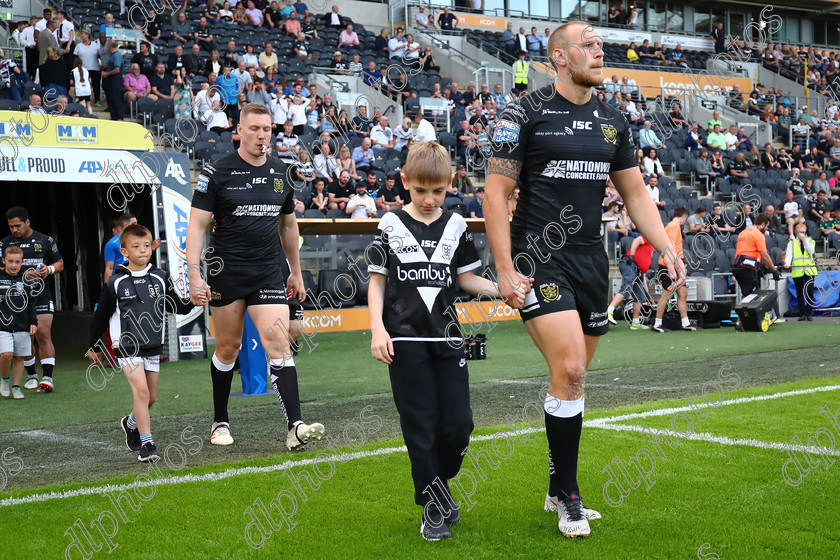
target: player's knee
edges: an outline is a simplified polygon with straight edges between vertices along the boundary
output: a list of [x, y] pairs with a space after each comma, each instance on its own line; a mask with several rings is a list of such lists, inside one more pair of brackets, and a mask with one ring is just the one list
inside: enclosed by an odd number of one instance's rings
[[36, 340], [41, 344], [48, 342], [50, 339], [50, 328], [45, 325], [38, 325], [35, 336]]
[[134, 392], [135, 398], [141, 402], [148, 405], [150, 401], [150, 393], [148, 388], [136, 388]]
[[231, 343], [222, 343], [217, 341], [215, 353], [218, 359], [223, 363], [227, 364], [235, 361], [239, 351], [239, 344]]
[[0, 353], [0, 359], [7, 360], [8, 360], [12, 359], [13, 355], [13, 353], [11, 352], [7, 352], [5, 353]]

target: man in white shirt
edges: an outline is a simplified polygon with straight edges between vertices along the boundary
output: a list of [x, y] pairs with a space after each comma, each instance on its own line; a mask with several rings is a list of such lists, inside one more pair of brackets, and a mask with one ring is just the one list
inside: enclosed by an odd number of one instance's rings
[[665, 201], [660, 201], [660, 193], [658, 187], [658, 178], [656, 175], [652, 175], [649, 179], [647, 186], [646, 184], [647, 191], [653, 200], [656, 206], [663, 208], [667, 205]]
[[727, 131], [724, 135], [726, 141], [727, 147], [726, 146], [727, 151], [732, 151], [737, 149], [738, 143], [738, 138], [736, 132], [736, 128], [733, 124]]
[[408, 34], [406, 37], [406, 48], [404, 52], [404, 60], [411, 61], [419, 59], [420, 53], [422, 46], [418, 42], [414, 41], [414, 38], [412, 34]]
[[74, 24], [69, 19], [65, 11], [59, 11], [56, 18], [59, 22], [59, 26], [56, 30], [56, 38], [63, 53], [59, 53], [67, 57], [68, 67], [72, 67], [76, 57], [69, 56], [75, 47], [75, 33]]
[[414, 142], [436, 141], [436, 135], [434, 127], [429, 121], [424, 118], [423, 114], [418, 112], [414, 116], [414, 122], [418, 125], [414, 134]]
[[364, 181], [359, 181], [356, 185], [356, 194], [351, 196], [345, 207], [345, 212], [353, 219], [359, 219], [374, 218], [377, 214], [375, 200], [368, 195], [366, 191], [366, 185]]
[[221, 98], [217, 88], [214, 88], [211, 96], [211, 93], [208, 82], [202, 83], [202, 88], [194, 98], [194, 109], [193, 113], [196, 118], [207, 113], [207, 112], [211, 110], [215, 101], [221, 102]]
[[208, 131], [214, 130], [219, 133], [229, 128], [229, 122], [227, 114], [222, 110], [220, 101], [217, 100], [213, 102], [212, 109], [203, 114], [203, 120]]
[[378, 124], [371, 129], [370, 137], [374, 151], [378, 153], [394, 146], [393, 139], [393, 131], [388, 125], [388, 117], [384, 116], [381, 116]]
[[30, 25], [23, 30], [21, 34], [21, 42], [25, 51], [25, 69], [31, 80], [34, 80], [38, 64], [38, 60], [36, 44], [36, 25], [38, 21], [37, 15], [30, 17]]
[[37, 40], [37, 34], [44, 30], [52, 17], [52, 12], [49, 8], [43, 9], [43, 18], [39, 20], [35, 26], [36, 36]]
[[407, 43], [403, 36], [403, 31], [398, 29], [396, 35], [388, 41], [389, 54], [389, 58], [401, 58], [407, 46]]
[[418, 27], [418, 30], [428, 32], [435, 32], [435, 25], [434, 23], [425, 12], [425, 6], [420, 4], [418, 13], [416, 15], [416, 23]]

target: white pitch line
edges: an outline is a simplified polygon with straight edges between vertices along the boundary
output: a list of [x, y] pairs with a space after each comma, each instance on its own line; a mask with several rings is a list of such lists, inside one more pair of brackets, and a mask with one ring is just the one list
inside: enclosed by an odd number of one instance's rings
[[[670, 430], [660, 430], [658, 434], [666, 434], [675, 438], [709, 442], [733, 446], [743, 446], [782, 451], [794, 450], [814, 454], [827, 454], [840, 457], [840, 450], [833, 450], [826, 448], [819, 448], [811, 446], [784, 444], [772, 442], [766, 442], [754, 439], [734, 439], [722, 436], [716, 436], [706, 433], [691, 433], [686, 436]], [[584, 423], [584, 426], [619, 431], [629, 431], [643, 433], [649, 433], [653, 431], [652, 427], [618, 424], [590, 424]]]
[[[210, 482], [242, 475], [267, 473], [312, 463], [314, 458], [304, 460], [286, 461], [282, 463], [261, 467], [247, 467], [227, 470], [219, 473], [209, 473], [202, 475], [184, 475], [158, 479], [152, 482], [90, 487], [61, 492], [51, 492], [47, 494], [34, 494], [20, 498], [7, 498], [0, 501], [0, 508], [9, 506], [82, 496], [102, 494], [114, 491], [122, 491], [140, 487], [198, 482]], [[613, 422], [625, 419], [664, 415], [675, 412], [691, 410], [687, 407], [680, 408], [660, 409], [642, 413], [595, 419], [584, 422], [584, 426], [619, 431], [642, 431], [643, 427], [612, 424]], [[808, 450], [813, 453], [821, 453], [825, 451], [818, 448], [761, 442], [754, 440], [737, 440], [704, 434], [693, 434], [695, 439], [728, 445], [740, 445], [785, 451], [789, 449]], [[402, 446], [350, 453], [344, 453], [328, 456], [333, 460], [345, 459], [352, 460], [405, 452], [406, 446]], [[733, 404], [778, 398], [788, 396], [840, 389], [840, 385], [830, 386], [726, 401], [722, 404]], [[504, 436], [512, 437], [518, 434], [543, 432], [545, 428], [530, 428], [519, 431], [509, 431], [471, 437], [470, 441], [485, 441]]]
[[4, 435], [20, 435], [40, 439], [54, 443], [71, 444], [114, 451], [124, 449], [105, 442], [95, 441], [89, 439], [67, 436], [44, 430], [26, 430], [28, 431], [12, 432]]
[[[790, 391], [768, 395], [763, 395], [751, 397], [744, 397], [727, 401], [725, 399], [720, 405], [714, 406], [703, 403], [694, 404], [694, 408], [716, 408], [722, 405], [732, 405], [780, 398], [799, 395], [830, 391], [840, 390], [840, 385], [832, 385], [830, 386], [819, 387], [808, 389]], [[589, 421], [590, 425], [601, 424], [610, 424], [625, 420], [646, 418], [691, 411], [693, 407], [685, 406], [675, 408], [657, 409], [645, 412], [628, 414], [596, 419]]]

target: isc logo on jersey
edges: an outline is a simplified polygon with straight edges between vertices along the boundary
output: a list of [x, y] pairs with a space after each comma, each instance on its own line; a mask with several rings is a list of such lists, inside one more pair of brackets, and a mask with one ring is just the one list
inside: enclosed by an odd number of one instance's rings
[[588, 121], [573, 121], [572, 129], [583, 130], [591, 130], [592, 128], [592, 122]]
[[521, 128], [520, 125], [511, 121], [503, 120], [499, 120], [494, 128], [493, 139], [493, 143], [508, 143], [515, 142], [518, 140]]

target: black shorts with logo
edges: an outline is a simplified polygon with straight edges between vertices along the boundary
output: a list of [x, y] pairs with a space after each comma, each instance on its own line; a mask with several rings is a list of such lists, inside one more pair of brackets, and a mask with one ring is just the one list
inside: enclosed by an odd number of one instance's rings
[[55, 308], [50, 287], [45, 285], [43, 290], [38, 294], [33, 297], [33, 301], [35, 308], [36, 315], [45, 314], [54, 314]]
[[548, 248], [543, 239], [532, 237], [533, 241], [518, 239], [512, 239], [512, 253], [515, 268], [520, 274], [533, 277], [534, 281], [531, 292], [527, 294], [520, 315], [524, 321], [543, 315], [562, 311], [577, 310], [584, 334], [595, 336], [605, 335], [608, 331], [607, 314], [609, 282], [609, 261], [602, 245], [587, 247], [564, 246], [558, 249]]
[[278, 304], [287, 305], [285, 278], [280, 264], [266, 265], [234, 265], [226, 263], [216, 274], [208, 273], [208, 282], [211, 292], [210, 306], [219, 307], [227, 305], [237, 300], [244, 299], [247, 306], [257, 305]]

